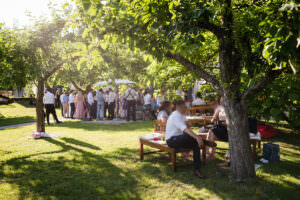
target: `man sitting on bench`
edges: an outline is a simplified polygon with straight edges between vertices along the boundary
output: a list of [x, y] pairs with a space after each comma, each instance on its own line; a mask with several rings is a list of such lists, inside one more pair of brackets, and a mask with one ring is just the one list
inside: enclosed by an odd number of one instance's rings
[[194, 133], [188, 126], [188, 122], [185, 116], [187, 109], [187, 107], [184, 101], [177, 101], [176, 104], [176, 109], [169, 117], [167, 121], [165, 138], [166, 138], [167, 145], [172, 148], [183, 148], [192, 149], [193, 151], [194, 174], [198, 177], [201, 178], [205, 178], [205, 176], [201, 174], [199, 170], [201, 162], [200, 157], [200, 149], [204, 144], [202, 138]]

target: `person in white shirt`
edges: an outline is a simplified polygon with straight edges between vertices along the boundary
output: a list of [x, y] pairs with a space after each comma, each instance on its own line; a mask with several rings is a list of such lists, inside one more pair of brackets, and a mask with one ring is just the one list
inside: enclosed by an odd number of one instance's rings
[[63, 99], [65, 95], [63, 92], [60, 96], [61, 108], [61, 115], [64, 116], [63, 102]]
[[70, 116], [73, 120], [75, 118], [73, 118], [75, 111], [75, 106], [74, 99], [75, 95], [74, 97], [74, 91], [71, 91], [69, 97], [70, 112]]
[[93, 90], [94, 89], [90, 89], [87, 97], [87, 102], [88, 100], [87, 106], [88, 108], [89, 120], [93, 119], [92, 118], [92, 107], [94, 103]]
[[136, 99], [138, 95], [136, 91], [133, 89], [132, 85], [129, 85], [129, 87], [126, 91], [124, 97], [126, 99], [127, 105], [127, 121], [129, 121], [130, 119], [131, 116], [132, 118], [132, 120], [135, 121], [136, 121]]
[[54, 93], [53, 95], [50, 91], [51, 89], [49, 88], [48, 87], [44, 97], [43, 98], [43, 102], [45, 106], [46, 110], [47, 124], [50, 125], [49, 118], [50, 113], [52, 114], [57, 123], [61, 123], [58, 119], [56, 113], [54, 103], [55, 105], [55, 98]]
[[193, 99], [192, 106], [197, 106], [204, 105], [208, 104], [203, 100], [201, 98], [201, 94], [202, 93], [198, 92], [197, 91], [196, 98], [194, 101]]
[[205, 178], [205, 176], [201, 174], [199, 170], [201, 161], [200, 158], [200, 148], [202, 148], [205, 142], [206, 145], [216, 145], [212, 143], [208, 144], [208, 142], [202, 140], [201, 136], [196, 135], [190, 128], [190, 125], [187, 120], [185, 116], [186, 110], [187, 112], [187, 107], [184, 101], [181, 100], [176, 102], [176, 109], [169, 117], [167, 121], [165, 138], [168, 146], [175, 149], [179, 148], [183, 148], [192, 149], [193, 151], [194, 174], [198, 177], [201, 178]]
[[161, 105], [159, 109], [159, 114], [158, 112], [157, 120], [164, 122], [167, 122], [168, 118], [172, 111], [172, 104], [168, 101], [164, 101]]
[[148, 90], [147, 89], [145, 93], [146, 93], [144, 96], [144, 107], [147, 109], [151, 109], [151, 99], [152, 97]]
[[115, 101], [116, 95], [111, 88], [109, 88], [108, 101], [108, 114], [109, 112], [108, 119], [111, 120], [114, 118]]

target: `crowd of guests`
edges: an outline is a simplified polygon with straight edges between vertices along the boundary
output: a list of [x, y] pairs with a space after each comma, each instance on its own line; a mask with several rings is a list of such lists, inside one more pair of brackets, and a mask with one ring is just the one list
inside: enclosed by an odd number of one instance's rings
[[124, 94], [120, 94], [118, 89], [111, 89], [113, 88], [95, 90], [91, 89], [84, 93], [81, 91], [66, 91], [61, 94], [60, 90], [57, 90], [55, 97], [55, 104], [57, 108], [61, 107], [62, 116], [66, 118], [79, 119], [86, 119], [93, 120], [91, 119], [104, 120], [111, 120], [116, 119], [121, 117], [130, 120], [136, 121], [136, 114], [137, 110], [147, 111], [151, 115], [150, 118], [152, 119], [156, 118], [158, 108], [165, 99], [165, 95], [163, 91], [155, 98], [152, 91], [149, 89], [136, 91], [133, 87], [133, 85], [129, 85], [129, 87]]
[[[102, 89], [95, 91], [91, 88], [87, 93], [73, 91], [67, 92], [67, 91], [62, 94], [58, 91], [55, 96], [48, 90], [45, 95], [44, 102], [46, 110], [47, 121], [49, 125], [49, 114], [52, 113], [57, 123], [60, 123], [57, 118], [55, 111], [54, 104], [62, 107], [62, 116], [68, 118], [87, 119], [106, 119], [111, 120], [118, 116], [125, 117], [129, 121], [131, 118], [134, 122], [136, 119], [136, 110], [141, 109], [151, 111], [156, 119], [166, 123], [166, 130], [165, 139], [168, 146], [172, 148], [185, 148], [193, 150], [194, 174], [200, 178], [206, 178], [200, 171], [200, 149], [205, 144], [208, 149], [209, 159], [214, 159], [216, 145], [215, 140], [228, 141], [228, 136], [226, 124], [226, 116], [222, 97], [215, 106], [215, 111], [211, 122], [217, 124], [209, 132], [207, 139], [205, 141], [191, 129], [191, 125], [186, 118], [187, 109], [188, 107], [186, 102], [181, 100], [172, 103], [166, 100], [163, 90], [155, 99], [153, 94], [149, 89], [144, 92], [142, 90], [136, 91], [131, 84], [123, 95], [119, 94], [119, 90], [110, 88], [105, 91]], [[200, 93], [197, 93], [195, 100], [192, 102], [192, 106], [206, 105], [207, 103], [201, 99]], [[185, 152], [182, 157], [189, 157], [190, 152]]]

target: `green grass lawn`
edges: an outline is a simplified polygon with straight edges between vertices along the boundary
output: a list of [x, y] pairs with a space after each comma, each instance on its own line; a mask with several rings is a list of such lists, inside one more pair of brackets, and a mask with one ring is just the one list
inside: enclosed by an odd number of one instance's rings
[[[273, 139], [281, 148], [281, 163], [263, 165], [257, 172], [257, 180], [248, 184], [242, 183], [237, 184], [228, 177], [229, 171], [217, 168], [215, 164], [221, 160], [210, 162], [201, 169], [209, 178], [205, 180], [198, 179], [192, 175], [192, 166], [181, 168], [175, 174], [171, 169], [171, 164], [166, 154], [146, 155], [144, 161], [139, 161], [139, 145], [138, 136], [152, 131], [153, 122], [140, 122], [118, 125], [84, 124], [77, 121], [71, 121], [45, 127], [48, 133], [58, 135], [58, 138], [48, 139], [34, 139], [28, 138], [35, 126], [30, 126], [0, 130], [0, 199], [59, 199], [63, 200], [70, 199], [112, 200], [119, 199], [157, 199], [161, 200], [172, 199], [278, 199], [299, 199], [300, 193], [300, 149], [299, 144], [300, 138], [299, 134], [283, 132]], [[218, 150], [218, 158], [222, 160], [225, 150]], [[227, 143], [217, 143], [222, 147], [227, 147]]]
[[[36, 111], [34, 106], [30, 106], [27, 102], [23, 102], [21, 103], [14, 103], [7, 105], [0, 105], [0, 126], [4, 126], [18, 124], [24, 123], [31, 122], [35, 121], [36, 117]], [[57, 109], [56, 112], [59, 118], [61, 116], [61, 112], [60, 109]], [[52, 118], [52, 114], [50, 118], [51, 120]]]

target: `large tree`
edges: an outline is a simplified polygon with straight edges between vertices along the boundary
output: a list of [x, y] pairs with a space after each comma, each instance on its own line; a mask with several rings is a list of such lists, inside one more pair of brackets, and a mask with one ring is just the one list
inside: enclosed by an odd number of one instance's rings
[[[249, 0], [245, 1], [233, 0], [132, 0], [125, 1], [113, 0], [106, 1], [93, 0], [77, 1], [80, 8], [80, 14], [84, 15], [88, 24], [100, 33], [110, 33], [118, 35], [125, 41], [154, 55], [159, 59], [167, 57], [183, 65], [187, 70], [210, 83], [218, 93], [224, 97], [225, 107], [228, 122], [229, 140], [231, 156], [231, 171], [235, 180], [242, 181], [255, 176], [254, 164], [251, 153], [248, 128], [248, 104], [254, 95], [264, 88], [282, 73], [288, 73], [292, 70], [297, 72], [299, 64], [299, 45], [297, 41], [299, 34], [299, 5], [291, 1], [276, 0], [272, 1], [265, 1]], [[219, 76], [214, 75], [199, 63], [198, 56], [202, 54], [198, 49], [206, 40], [203, 34], [207, 32], [212, 33], [219, 45], [217, 50], [219, 69]], [[244, 83], [244, 76], [250, 76], [249, 83]]]
[[30, 51], [21, 39], [21, 36], [17, 30], [11, 30], [0, 24], [0, 75], [1, 73], [0, 80], [0, 88], [7, 89], [19, 89], [25, 86], [30, 79], [30, 75], [29, 74], [30, 64], [27, 59], [30, 55]]

